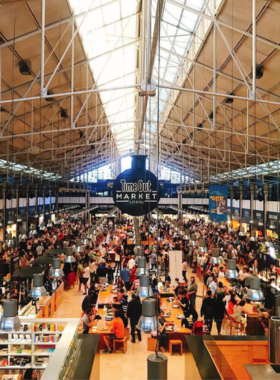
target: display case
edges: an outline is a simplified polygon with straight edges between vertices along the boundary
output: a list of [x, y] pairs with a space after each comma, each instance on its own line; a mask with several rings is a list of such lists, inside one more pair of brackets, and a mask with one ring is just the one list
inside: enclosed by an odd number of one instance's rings
[[[42, 379], [59, 379], [58, 376], [64, 363], [71, 366], [71, 358], [74, 354], [76, 349], [75, 337], [79, 323], [79, 319], [34, 319], [20, 318], [21, 324], [21, 328], [16, 331], [4, 331], [0, 330], [0, 380], [2, 375], [8, 373], [17, 374], [17, 370], [21, 371], [30, 368], [34, 368], [42, 371], [51, 366], [54, 374], [50, 377], [44, 377], [44, 373], [42, 373]], [[59, 363], [54, 359], [54, 353], [58, 353], [56, 357]]]

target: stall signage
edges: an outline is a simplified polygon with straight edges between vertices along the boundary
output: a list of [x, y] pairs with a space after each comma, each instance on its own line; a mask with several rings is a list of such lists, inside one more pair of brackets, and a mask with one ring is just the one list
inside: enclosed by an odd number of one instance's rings
[[121, 173], [114, 182], [113, 191], [113, 197], [115, 205], [120, 209], [122, 213], [126, 213], [133, 216], [141, 216], [150, 212], [156, 207], [159, 200], [158, 181], [154, 174], [147, 170], [136, 170], [128, 169]]
[[210, 185], [209, 188], [209, 214], [212, 221], [215, 217], [218, 221], [216, 222], [227, 221], [227, 215], [228, 209], [227, 205], [228, 187], [227, 185]]

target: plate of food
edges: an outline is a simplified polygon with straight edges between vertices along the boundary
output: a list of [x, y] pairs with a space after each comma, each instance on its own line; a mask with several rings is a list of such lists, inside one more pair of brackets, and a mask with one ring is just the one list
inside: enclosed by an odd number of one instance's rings
[[174, 329], [173, 327], [167, 327], [166, 330], [167, 331], [171, 332], [175, 330]]
[[169, 318], [171, 316], [168, 314], [164, 314], [164, 318]]
[[173, 308], [179, 308], [179, 305], [172, 305]]
[[101, 331], [107, 331], [109, 329], [106, 327], [102, 327], [98, 329]]
[[184, 314], [178, 314], [177, 317], [177, 319], [184, 319], [185, 318]]

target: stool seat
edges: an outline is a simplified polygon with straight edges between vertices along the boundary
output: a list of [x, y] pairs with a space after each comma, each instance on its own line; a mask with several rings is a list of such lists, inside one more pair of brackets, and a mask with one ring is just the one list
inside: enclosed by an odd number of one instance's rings
[[180, 351], [180, 355], [182, 355], [182, 351], [183, 347], [182, 342], [181, 340], [169, 340], [169, 350], [171, 357], [173, 353], [173, 346], [179, 346]]
[[125, 337], [122, 339], [114, 340], [113, 343], [113, 352], [115, 352], [118, 348], [118, 350], [122, 350], [124, 354], [127, 350], [127, 337]]

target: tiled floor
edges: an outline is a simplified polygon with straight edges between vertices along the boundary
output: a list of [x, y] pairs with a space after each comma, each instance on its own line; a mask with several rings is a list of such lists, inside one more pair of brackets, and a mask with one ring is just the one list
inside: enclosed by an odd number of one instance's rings
[[[124, 354], [120, 351], [114, 354], [101, 354], [100, 370], [100, 380], [141, 380], [147, 378], [147, 358], [152, 352], [147, 351], [147, 337], [151, 335], [142, 334], [143, 336], [142, 342], [136, 341], [135, 345], [129, 341], [127, 353]], [[194, 361], [191, 354], [187, 353], [181, 356], [178, 353], [171, 356], [167, 352], [168, 362], [168, 380], [177, 380], [190, 379], [199, 380], [200, 376], [198, 372]], [[64, 292], [64, 299], [54, 317], [66, 317], [79, 318], [81, 315], [81, 305], [84, 295], [78, 293], [77, 284], [75, 288]], [[202, 284], [197, 278], [198, 288], [198, 295], [202, 296]], [[197, 297], [197, 310], [199, 314], [202, 300], [202, 297]], [[190, 269], [188, 272], [188, 279], [192, 276]], [[214, 325], [212, 333], [216, 334], [216, 329]]]

